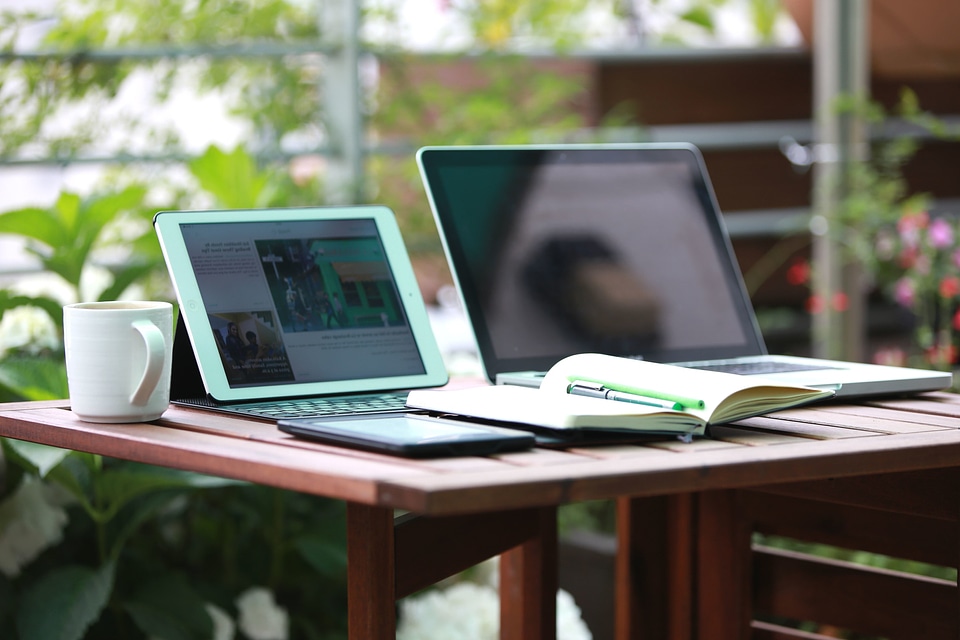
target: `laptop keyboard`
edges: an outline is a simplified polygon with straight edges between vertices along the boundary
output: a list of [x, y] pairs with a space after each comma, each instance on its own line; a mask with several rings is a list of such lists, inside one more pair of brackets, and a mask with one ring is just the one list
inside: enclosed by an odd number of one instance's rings
[[399, 412], [409, 410], [405, 406], [407, 392], [372, 394], [339, 397], [294, 399], [232, 405], [215, 405], [207, 400], [193, 401], [182, 401], [183, 404], [192, 404], [218, 408], [222, 410], [274, 420], [374, 413]]
[[772, 361], [754, 361], [752, 362], [737, 362], [690, 365], [690, 368], [712, 371], [717, 371], [742, 375], [759, 375], [788, 372], [820, 370], [837, 368], [818, 364], [804, 364], [792, 362]]
[[397, 393], [395, 394], [378, 394], [337, 398], [323, 398], [301, 399], [286, 401], [273, 401], [261, 404], [245, 405], [241, 408], [250, 414], [273, 419], [305, 418], [338, 415], [398, 411], [404, 410], [407, 393]]

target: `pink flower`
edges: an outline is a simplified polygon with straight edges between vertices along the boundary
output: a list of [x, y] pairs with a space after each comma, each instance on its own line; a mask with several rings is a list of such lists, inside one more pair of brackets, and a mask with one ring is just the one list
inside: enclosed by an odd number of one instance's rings
[[947, 299], [951, 299], [960, 294], [960, 278], [953, 276], [946, 276], [940, 281], [939, 292], [941, 297]]
[[927, 255], [919, 255], [916, 260], [913, 267], [919, 275], [929, 275], [931, 272], [931, 258]]
[[900, 235], [902, 242], [907, 246], [913, 247], [919, 244], [921, 230], [927, 227], [929, 220], [928, 212], [923, 211], [904, 214], [897, 223], [897, 229]]
[[903, 306], [909, 307], [913, 306], [915, 294], [913, 282], [907, 278], [901, 278], [896, 282], [894, 292], [894, 299]]
[[898, 264], [905, 269], [909, 269], [913, 267], [917, 260], [918, 254], [916, 247], [908, 247], [903, 249], [898, 257]]
[[942, 249], [948, 247], [953, 244], [954, 236], [953, 230], [950, 224], [941, 218], [933, 220], [928, 229], [927, 239], [930, 246], [936, 249]]

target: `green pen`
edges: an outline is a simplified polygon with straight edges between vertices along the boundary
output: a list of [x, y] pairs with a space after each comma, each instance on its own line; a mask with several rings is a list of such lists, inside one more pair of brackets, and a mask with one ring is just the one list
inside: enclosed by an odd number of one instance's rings
[[664, 392], [625, 385], [615, 384], [610, 384], [595, 378], [571, 377], [567, 381], [572, 384], [585, 382], [600, 385], [611, 391], [625, 393], [677, 403], [687, 408], [700, 409], [705, 409], [706, 404], [703, 400], [681, 395]]
[[682, 410], [683, 406], [678, 402], [614, 390], [600, 384], [575, 379], [566, 389], [569, 394], [595, 398], [606, 399], [678, 411]]

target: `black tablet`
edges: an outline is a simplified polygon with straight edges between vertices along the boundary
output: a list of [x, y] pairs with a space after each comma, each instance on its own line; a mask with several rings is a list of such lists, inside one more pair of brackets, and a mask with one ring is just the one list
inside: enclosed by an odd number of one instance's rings
[[409, 457], [432, 457], [484, 455], [527, 449], [535, 444], [534, 436], [527, 432], [418, 414], [360, 416], [283, 420], [278, 423], [279, 429], [293, 435], [327, 443]]

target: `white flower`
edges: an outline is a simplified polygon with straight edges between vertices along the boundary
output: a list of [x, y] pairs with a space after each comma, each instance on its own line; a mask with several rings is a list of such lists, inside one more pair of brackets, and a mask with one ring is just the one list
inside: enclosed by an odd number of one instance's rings
[[287, 640], [288, 636], [289, 619], [286, 610], [278, 606], [271, 592], [263, 587], [252, 587], [241, 594], [236, 601], [239, 612], [239, 626], [243, 633], [253, 640]]
[[401, 602], [400, 619], [396, 636], [398, 640], [496, 640], [499, 636], [499, 600], [497, 592], [491, 587], [468, 582], [461, 582], [442, 590], [432, 590], [420, 595], [405, 599]]
[[20, 573], [21, 569], [32, 561], [44, 550], [59, 543], [62, 539], [62, 533], [68, 519], [65, 509], [49, 503], [43, 482], [35, 479], [31, 476], [26, 476], [16, 491], [0, 504], [0, 571], [10, 578], [16, 577]]
[[233, 621], [226, 612], [212, 604], [206, 602], [205, 608], [212, 620], [213, 624], [213, 633], [212, 640], [233, 640], [235, 635], [235, 625]]
[[[496, 588], [496, 563], [484, 563], [478, 576], [483, 584], [471, 582], [459, 582], [443, 589], [435, 589], [401, 601], [397, 640], [496, 640], [499, 636], [499, 597]], [[560, 589], [557, 594], [557, 640], [592, 640], [592, 635], [582, 618], [581, 612], [570, 593]]]
[[18, 306], [4, 312], [0, 324], [0, 358], [7, 350], [25, 348], [31, 353], [35, 354], [47, 349], [57, 349], [59, 345], [59, 336], [55, 324], [48, 314], [38, 307], [30, 306]]
[[572, 595], [561, 588], [557, 594], [556, 608], [557, 612], [557, 640], [592, 640], [592, 634], [582, 618], [581, 610], [576, 604]]

